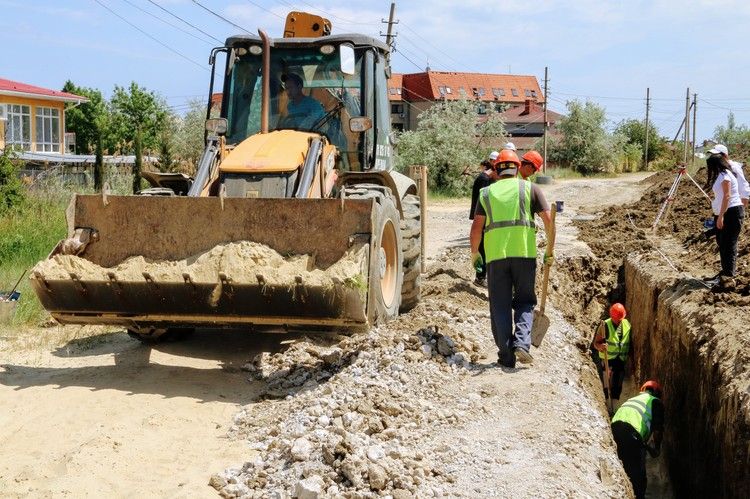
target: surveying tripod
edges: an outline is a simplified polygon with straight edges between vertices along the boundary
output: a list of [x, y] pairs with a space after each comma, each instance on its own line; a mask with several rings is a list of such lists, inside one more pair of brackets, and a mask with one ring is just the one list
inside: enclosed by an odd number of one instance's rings
[[687, 171], [686, 165], [682, 164], [678, 166], [677, 175], [669, 191], [665, 200], [660, 209], [652, 226], [652, 230], [655, 230], [657, 225], [668, 209], [671, 209], [671, 204], [676, 197], [678, 187], [683, 176], [687, 176], [692, 182], [708, 200], [710, 204], [711, 199], [696, 181], [692, 177]]

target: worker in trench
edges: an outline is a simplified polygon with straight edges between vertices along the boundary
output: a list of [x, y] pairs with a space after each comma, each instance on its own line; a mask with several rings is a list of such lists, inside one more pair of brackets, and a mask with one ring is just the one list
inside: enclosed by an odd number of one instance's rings
[[[487, 159], [481, 162], [482, 172], [475, 178], [472, 189], [472, 195], [469, 219], [473, 221], [481, 189], [487, 187], [493, 183], [497, 178], [493, 167], [493, 163], [499, 155], [499, 151], [492, 151]], [[475, 279], [474, 283], [479, 286], [486, 287], [486, 266], [484, 263], [485, 256], [482, 236], [482, 241], [480, 241], [479, 250], [483, 260], [482, 264], [477, 266], [475, 270]]]
[[[553, 229], [550, 208], [540, 188], [536, 185], [517, 177], [521, 163], [514, 151], [503, 149], [493, 165], [498, 178], [492, 185], [481, 190], [470, 234], [472, 265], [475, 269], [486, 263], [487, 267], [487, 279], [492, 333], [498, 348], [498, 363], [505, 367], [514, 368], [517, 361], [528, 364], [534, 361], [530, 353], [533, 312], [537, 302], [535, 293], [536, 261], [536, 233], [534, 214], [539, 214], [543, 221], [548, 241], [553, 238]], [[544, 254], [545, 263], [552, 262], [554, 254]], [[485, 259], [480, 252], [480, 244], [484, 245]]]
[[[625, 318], [627, 314], [625, 307], [619, 303], [614, 303], [609, 309], [609, 318], [599, 324], [593, 340], [593, 345], [598, 354], [595, 358], [600, 378], [603, 382], [605, 398], [609, 396], [615, 400], [619, 400], [625, 375], [625, 368], [630, 349], [631, 337], [631, 326], [629, 321]], [[610, 388], [609, 393], [603, 380], [605, 375], [608, 376], [607, 381]]]
[[[654, 458], [659, 457], [665, 419], [661, 386], [657, 381], [649, 380], [641, 386], [640, 394], [627, 400], [617, 411], [612, 420], [611, 428], [617, 448], [618, 455], [631, 482], [637, 499], [645, 498], [647, 482], [646, 467], [646, 451]], [[649, 445], [649, 441], [653, 441], [653, 445]]]

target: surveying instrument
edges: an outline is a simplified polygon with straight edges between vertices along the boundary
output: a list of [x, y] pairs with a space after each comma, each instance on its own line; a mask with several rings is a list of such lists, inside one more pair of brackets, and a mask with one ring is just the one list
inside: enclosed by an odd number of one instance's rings
[[693, 183], [708, 200], [710, 204], [711, 199], [701, 187], [687, 171], [687, 167], [684, 163], [677, 166], [677, 174], [673, 183], [668, 192], [667, 196], [658, 213], [652, 226], [652, 230], [655, 230], [658, 224], [667, 211], [667, 214], [671, 208], [672, 204], [676, 197], [677, 190], [684, 175]]

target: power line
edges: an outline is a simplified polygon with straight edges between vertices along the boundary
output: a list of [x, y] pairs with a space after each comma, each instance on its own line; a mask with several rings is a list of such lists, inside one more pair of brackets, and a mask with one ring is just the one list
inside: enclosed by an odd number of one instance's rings
[[223, 41], [213, 36], [187, 21], [162, 6], [153, 0], [147, 0], [147, 1], [163, 11], [168, 14], [201, 33], [207, 36], [217, 42], [223, 45]]
[[214, 16], [235, 27], [249, 34], [252, 32], [243, 27], [238, 25], [205, 6], [196, 0], [192, 0], [192, 2], [200, 7]]
[[185, 55], [159, 40], [144, 30], [140, 28], [115, 12], [99, 0], [93, 0], [98, 4], [105, 9], [118, 18], [154, 41], [175, 54], [182, 58], [208, 72], [208, 68], [197, 62], [191, 59]]
[[180, 27], [175, 25], [135, 4], [129, 0], [121, 0], [133, 7], [143, 12], [151, 17], [160, 21], [163, 23], [180, 31], [202, 42], [210, 45], [211, 43]]
[[286, 18], [268, 9], [263, 7], [255, 2], [251, 0], [246, 0], [247, 2], [264, 11], [281, 19], [285, 19]]

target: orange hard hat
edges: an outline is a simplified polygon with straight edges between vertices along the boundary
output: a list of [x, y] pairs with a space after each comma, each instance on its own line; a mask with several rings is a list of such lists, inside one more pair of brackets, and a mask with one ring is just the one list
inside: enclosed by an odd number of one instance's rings
[[497, 168], [504, 163], [514, 163], [516, 167], [520, 167], [521, 163], [517, 155], [513, 150], [503, 149], [499, 154], [497, 158], [494, 160], [493, 165], [496, 169], [506, 169], [509, 167], [501, 168]]
[[609, 314], [611, 319], [619, 323], [622, 319], [626, 317], [627, 313], [625, 307], [620, 303], [615, 303], [610, 307]]
[[662, 390], [661, 386], [658, 381], [652, 380], [647, 380], [642, 386], [640, 390], [641, 392], [650, 391], [653, 396], [660, 398], [662, 394]]
[[525, 153], [522, 157], [522, 161], [532, 163], [537, 171], [541, 170], [543, 163], [543, 159], [541, 155], [536, 151], [532, 150]]

